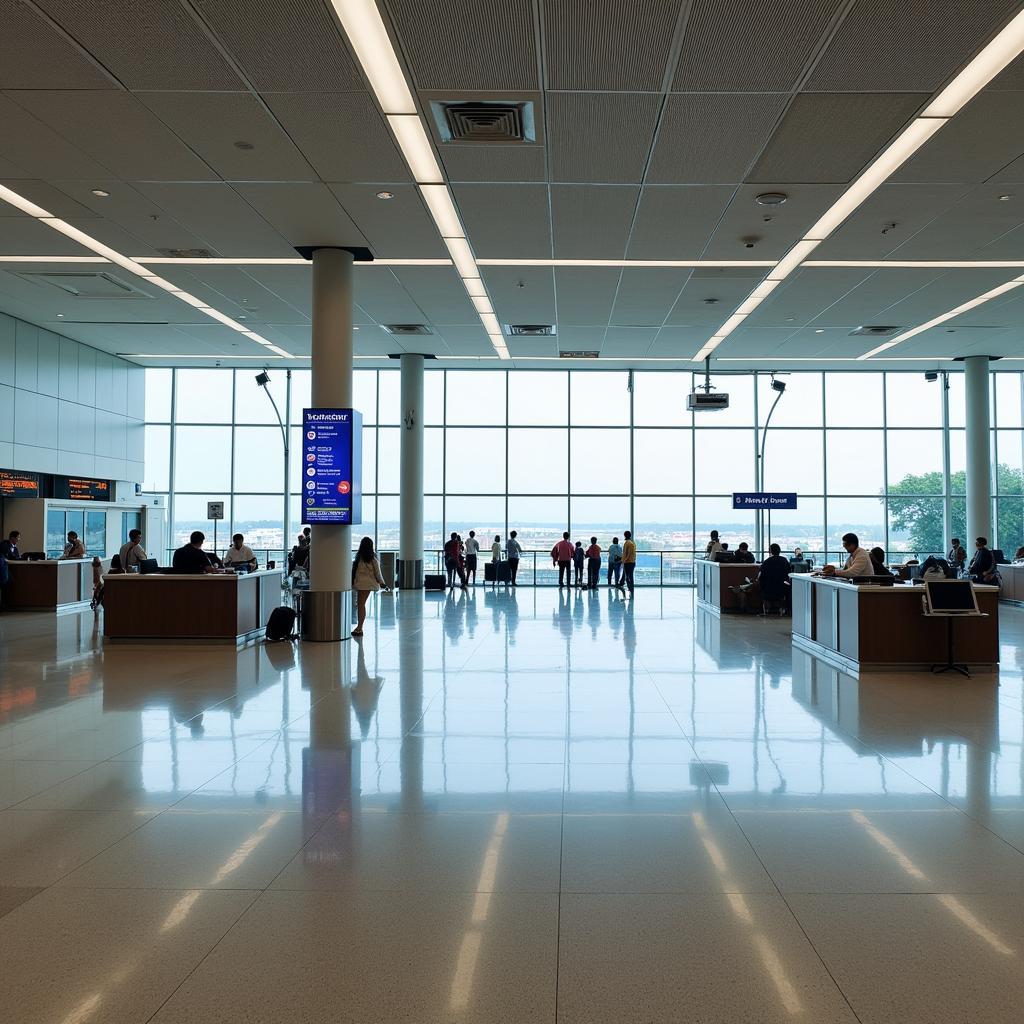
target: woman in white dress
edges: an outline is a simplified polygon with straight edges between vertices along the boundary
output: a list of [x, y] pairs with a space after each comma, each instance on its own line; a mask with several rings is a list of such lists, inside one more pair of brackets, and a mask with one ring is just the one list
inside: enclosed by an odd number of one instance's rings
[[352, 585], [357, 594], [357, 624], [351, 635], [358, 637], [363, 636], [363, 627], [366, 616], [366, 603], [371, 592], [388, 589], [382, 576], [379, 562], [376, 556], [372, 539], [367, 536], [361, 540], [352, 569]]

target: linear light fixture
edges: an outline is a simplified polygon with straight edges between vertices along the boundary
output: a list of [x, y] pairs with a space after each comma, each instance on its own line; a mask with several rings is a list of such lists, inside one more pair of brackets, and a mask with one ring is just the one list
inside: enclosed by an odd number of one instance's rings
[[425, 129], [418, 115], [390, 115], [386, 118], [417, 184], [444, 184], [444, 180]]
[[308, 357], [297, 357], [289, 355], [279, 355], [269, 356], [265, 354], [253, 355], [240, 355], [234, 354], [228, 355], [190, 354], [124, 353], [117, 352], [116, 356], [127, 359], [177, 359], [200, 360], [224, 360], [228, 361], [243, 360], [265, 360], [269, 358], [310, 358]]
[[443, 239], [452, 256], [452, 260], [461, 277], [466, 278], [479, 278], [477, 265], [468, 241], [463, 237], [451, 237]]
[[615, 259], [562, 259], [528, 258], [507, 259], [503, 258], [493, 258], [478, 260], [481, 265], [506, 266], [569, 267], [617, 267], [640, 268], [736, 267], [774, 267], [776, 260], [745, 261], [741, 260], [645, 260]]
[[463, 278], [463, 283], [470, 298], [478, 297], [487, 297], [487, 292], [480, 277], [474, 278]]
[[802, 262], [806, 255], [820, 244], [820, 240], [805, 238], [795, 243], [768, 275], [767, 280], [777, 282], [784, 280]]
[[420, 186], [420, 190], [437, 227], [443, 237], [452, 237], [464, 235], [463, 227], [447, 186], [426, 184]]
[[471, 300], [478, 313], [483, 314], [489, 314], [493, 315], [493, 308], [489, 298], [485, 296], [471, 296]]
[[0, 256], [0, 263], [43, 263], [66, 264], [105, 264], [111, 262], [105, 258], [98, 256]]

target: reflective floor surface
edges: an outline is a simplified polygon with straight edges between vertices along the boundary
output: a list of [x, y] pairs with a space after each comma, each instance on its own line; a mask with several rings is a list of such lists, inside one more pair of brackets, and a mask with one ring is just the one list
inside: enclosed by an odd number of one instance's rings
[[1024, 999], [1024, 610], [1002, 608], [1002, 671], [965, 680], [912, 673], [851, 678], [791, 648], [787, 619], [717, 618], [695, 606], [693, 591], [644, 589], [630, 602], [609, 591], [582, 595], [548, 589], [494, 593], [481, 587], [467, 594], [380, 596], [360, 644], [253, 647], [104, 647], [94, 615], [0, 615], [0, 1008], [17, 1024], [240, 1022], [751, 1022], [1003, 1022], [1018, 1019]]

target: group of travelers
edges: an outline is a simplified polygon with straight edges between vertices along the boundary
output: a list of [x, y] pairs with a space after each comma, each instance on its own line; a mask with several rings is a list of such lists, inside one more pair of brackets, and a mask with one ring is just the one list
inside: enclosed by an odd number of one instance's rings
[[[452, 532], [443, 550], [448, 589], [453, 589], [458, 578], [460, 590], [476, 584], [481, 546], [474, 530], [470, 530], [465, 541], [458, 532]], [[517, 574], [523, 549], [517, 539], [517, 531], [513, 530], [504, 545], [499, 534], [495, 535], [490, 545], [490, 563], [494, 566], [492, 582], [499, 583], [497, 568], [503, 561], [507, 562], [507, 582], [512, 586], [517, 586]]]
[[[583, 589], [594, 590], [598, 589], [601, 573], [603, 552], [595, 535], [590, 538], [590, 544], [585, 550], [581, 541], [571, 542], [570, 534], [567, 530], [551, 550], [552, 566], [557, 566], [559, 572], [558, 587], [575, 586]], [[630, 593], [634, 591], [637, 548], [630, 531], [623, 532], [623, 544], [616, 535], [607, 550], [607, 585]], [[586, 570], [586, 582], [584, 582], [584, 570]]]

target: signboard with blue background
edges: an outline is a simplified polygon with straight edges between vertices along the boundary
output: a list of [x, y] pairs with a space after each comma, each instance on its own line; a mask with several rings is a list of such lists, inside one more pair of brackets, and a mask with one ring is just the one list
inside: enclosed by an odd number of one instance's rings
[[361, 450], [362, 416], [357, 410], [348, 409], [311, 408], [303, 410], [303, 429], [301, 450], [302, 470], [302, 523], [307, 524], [333, 524], [348, 525], [361, 523]]
[[793, 510], [797, 509], [797, 494], [792, 492], [733, 492], [733, 509], [784, 509]]

